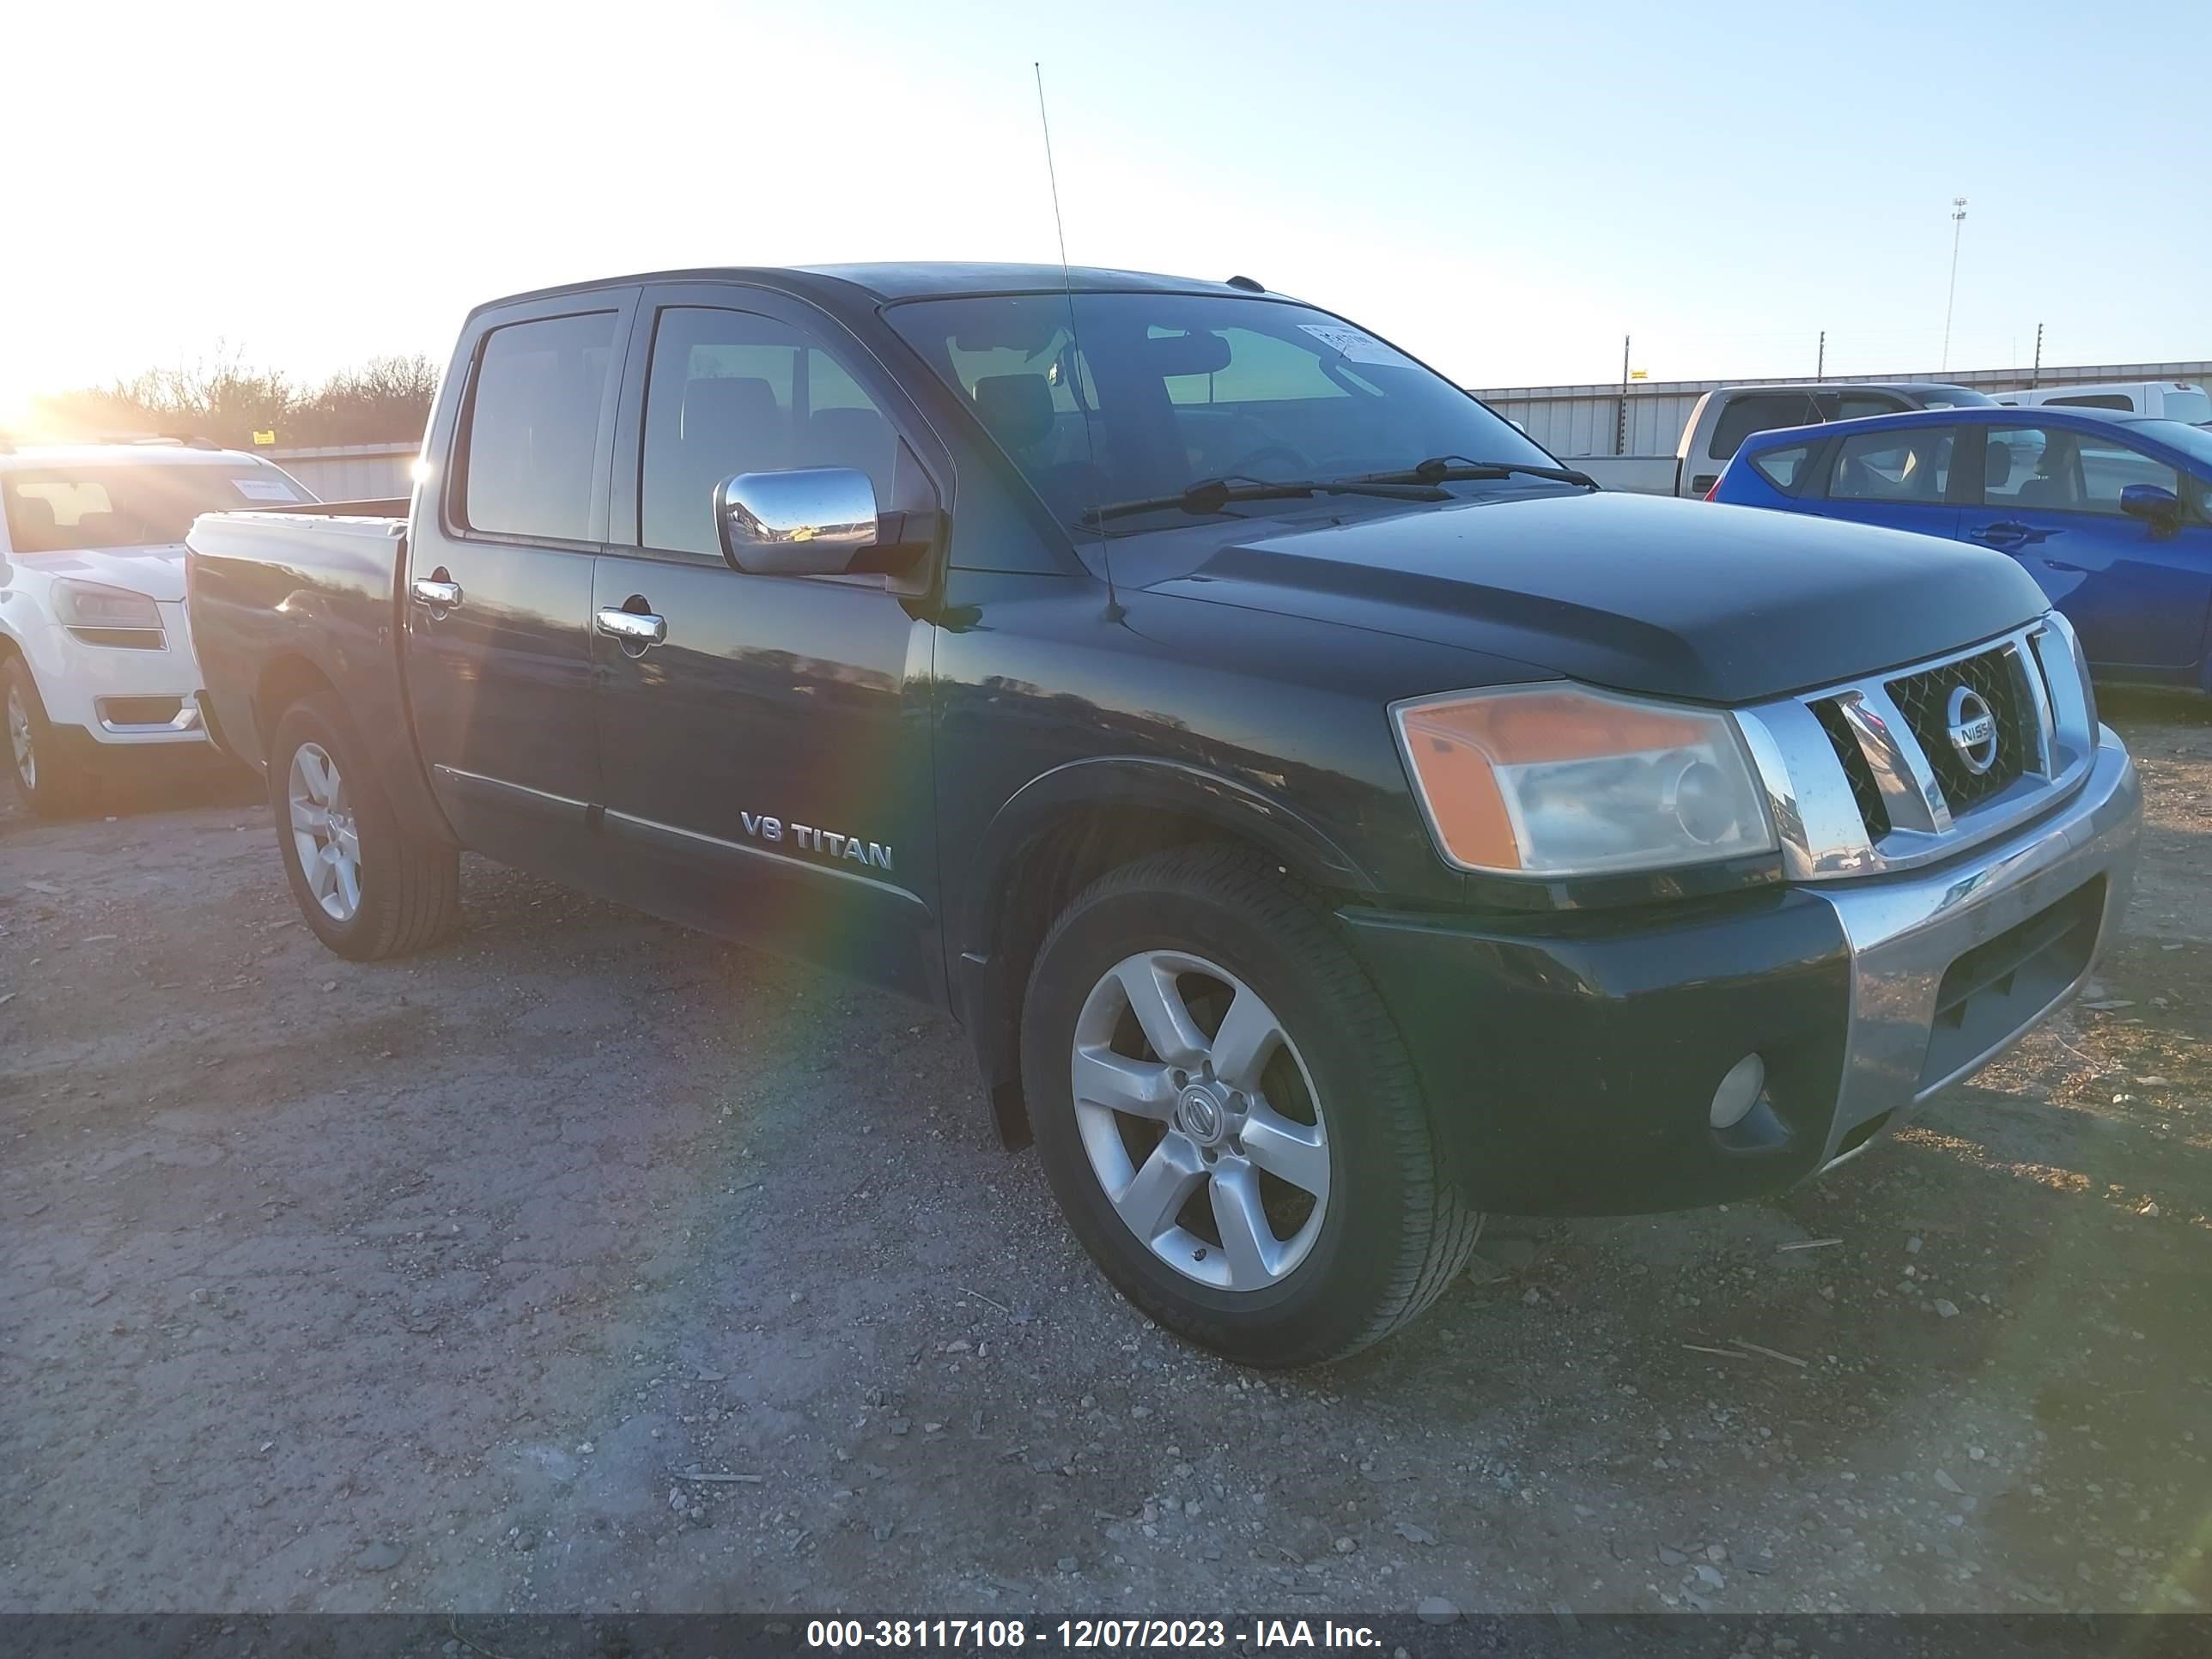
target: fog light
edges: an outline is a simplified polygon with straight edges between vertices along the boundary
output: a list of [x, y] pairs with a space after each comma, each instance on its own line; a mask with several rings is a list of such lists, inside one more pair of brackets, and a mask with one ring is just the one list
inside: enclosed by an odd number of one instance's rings
[[1716, 1130], [1729, 1128], [1743, 1120], [1759, 1099], [1765, 1085], [1764, 1060], [1755, 1053], [1737, 1062], [1723, 1079], [1712, 1098], [1709, 1121]]

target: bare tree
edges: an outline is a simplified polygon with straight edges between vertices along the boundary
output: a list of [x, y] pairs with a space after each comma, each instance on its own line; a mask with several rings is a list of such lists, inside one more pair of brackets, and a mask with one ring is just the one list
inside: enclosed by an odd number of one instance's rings
[[420, 438], [439, 384], [439, 369], [426, 356], [416, 354], [407, 356], [380, 356], [358, 368], [335, 374], [311, 395], [297, 401], [288, 416], [295, 443], [336, 444], [396, 441]]
[[421, 438], [438, 386], [439, 369], [426, 356], [381, 356], [332, 375], [309, 392], [295, 388], [280, 371], [246, 367], [240, 353], [219, 344], [210, 356], [173, 368], [149, 370], [105, 388], [88, 388], [37, 398], [33, 406], [35, 425], [58, 436], [94, 439], [134, 434], [190, 434], [240, 448], [252, 447], [256, 433], [274, 433], [278, 445], [300, 446], [413, 441]]

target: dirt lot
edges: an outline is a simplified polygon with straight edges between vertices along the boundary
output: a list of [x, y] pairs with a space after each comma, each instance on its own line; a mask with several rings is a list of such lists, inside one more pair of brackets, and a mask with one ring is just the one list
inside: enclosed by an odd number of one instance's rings
[[430, 957], [365, 969], [326, 956], [297, 922], [251, 791], [112, 805], [115, 818], [58, 825], [0, 817], [0, 1609], [869, 1610], [1394, 1611], [1441, 1595], [1465, 1610], [2212, 1608], [2212, 726], [2187, 709], [2119, 706], [2153, 802], [2145, 884], [2096, 995], [1867, 1159], [1772, 1203], [1655, 1220], [1492, 1224], [1471, 1273], [1405, 1338], [1328, 1372], [1262, 1380], [1182, 1348], [1115, 1301], [1063, 1232], [1034, 1161], [995, 1149], [959, 1035], [939, 1018], [477, 862], [465, 866], [466, 933]]

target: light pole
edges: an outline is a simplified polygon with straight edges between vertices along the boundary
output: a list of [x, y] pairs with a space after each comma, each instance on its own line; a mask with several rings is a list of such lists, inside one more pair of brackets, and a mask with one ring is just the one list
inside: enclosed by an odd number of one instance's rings
[[1948, 287], [1941, 369], [1947, 372], [1948, 350], [1955, 300], [1955, 288], [1960, 234], [1967, 205], [1967, 198], [1954, 198], [1951, 216], [1954, 225], [1954, 245]]

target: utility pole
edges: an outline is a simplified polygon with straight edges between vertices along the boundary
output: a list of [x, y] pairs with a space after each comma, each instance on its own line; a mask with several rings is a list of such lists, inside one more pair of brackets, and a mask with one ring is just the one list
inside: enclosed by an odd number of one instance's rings
[[1627, 426], [1632, 337], [1625, 335], [1620, 398], [1617, 416], [1614, 455], [1625, 455]]
[[2031, 389], [2039, 385], [2039, 369], [2043, 347], [2044, 325], [2039, 322], [2037, 328], [2033, 364], [2031, 378]]
[[1948, 358], [1955, 299], [1955, 288], [1960, 235], [1967, 206], [1967, 198], [1954, 198], [1951, 216], [1954, 230], [1942, 349], [1942, 368], [1948, 371]]
[[1816, 361], [1816, 382], [1825, 379], [1825, 329], [1820, 332], [1818, 350]]

